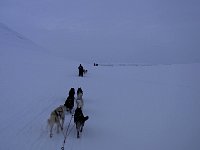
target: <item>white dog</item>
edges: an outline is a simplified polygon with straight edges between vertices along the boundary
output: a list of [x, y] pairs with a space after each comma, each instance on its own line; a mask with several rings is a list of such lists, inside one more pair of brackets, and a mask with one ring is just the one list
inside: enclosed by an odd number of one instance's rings
[[64, 122], [65, 118], [65, 114], [66, 108], [64, 105], [60, 105], [60, 106], [55, 109], [55, 110], [51, 112], [50, 118], [48, 120], [48, 124], [50, 127], [50, 139], [53, 135], [52, 132], [54, 125], [55, 123], [57, 127], [57, 133], [59, 132], [59, 128], [61, 128], [62, 131], [63, 129]]
[[82, 95], [83, 97], [83, 93], [77, 93], [77, 97], [76, 102], [77, 107], [83, 109], [83, 104], [84, 106]]

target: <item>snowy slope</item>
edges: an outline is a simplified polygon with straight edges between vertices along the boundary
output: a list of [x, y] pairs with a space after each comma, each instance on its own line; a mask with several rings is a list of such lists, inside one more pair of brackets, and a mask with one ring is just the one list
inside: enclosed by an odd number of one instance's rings
[[[56, 57], [44, 52], [37, 46], [27, 40], [17, 38], [15, 33], [5, 28], [0, 25], [1, 33], [6, 33], [0, 35], [0, 71], [0, 93], [1, 97], [0, 114], [0, 149], [15, 150], [60, 150], [64, 138], [62, 133], [56, 134], [50, 140], [47, 125], [47, 119], [53, 109], [64, 102], [71, 87], [77, 88], [82, 87], [84, 94], [84, 114], [91, 116], [86, 124], [81, 139], [76, 139], [74, 128], [67, 138], [65, 149], [84, 150], [93, 150], [112, 149], [119, 150], [124, 149], [131, 150], [135, 149], [140, 150], [199, 150], [200, 146], [199, 142], [200, 136], [200, 122], [199, 118], [200, 110], [199, 94], [200, 84], [200, 64], [141, 66], [101, 66], [95, 67], [89, 64], [83, 64], [89, 71], [84, 78], [77, 77], [77, 67], [80, 62], [75, 62]], [[66, 113], [65, 131], [70, 120], [70, 115]], [[3, 38], [4, 44], [1, 43]]]

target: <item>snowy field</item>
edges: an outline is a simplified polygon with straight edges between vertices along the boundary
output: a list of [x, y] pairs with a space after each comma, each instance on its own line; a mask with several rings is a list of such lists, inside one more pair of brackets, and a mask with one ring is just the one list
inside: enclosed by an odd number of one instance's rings
[[[61, 149], [64, 138], [63, 133], [55, 133], [51, 139], [49, 137], [49, 131], [47, 127], [47, 120], [52, 110], [65, 102], [70, 88], [73, 87], [77, 90], [78, 87], [82, 87], [84, 94], [83, 98], [85, 103], [83, 112], [91, 118], [86, 123], [81, 138], [77, 140], [75, 129], [70, 125], [71, 132], [67, 137], [66, 142], [64, 146], [65, 150], [120, 150], [124, 149], [129, 150], [200, 150], [200, 121], [199, 117], [200, 113], [200, 64], [178, 64], [164, 65], [142, 66], [100, 66], [94, 67], [93, 64], [82, 64], [89, 72], [82, 78], [78, 76], [78, 66], [81, 62], [72, 61], [49, 54], [26, 39], [15, 33], [1, 26], [0, 27], [0, 97], [0, 118], [1, 122], [0, 127], [0, 150], [57, 150]], [[66, 114], [64, 132], [66, 130], [72, 115]]]

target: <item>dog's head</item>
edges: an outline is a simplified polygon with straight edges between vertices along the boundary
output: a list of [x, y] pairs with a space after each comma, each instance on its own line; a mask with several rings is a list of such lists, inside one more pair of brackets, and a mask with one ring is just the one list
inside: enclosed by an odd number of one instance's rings
[[77, 94], [82, 93], [84, 92], [82, 90], [80, 86], [77, 90]]

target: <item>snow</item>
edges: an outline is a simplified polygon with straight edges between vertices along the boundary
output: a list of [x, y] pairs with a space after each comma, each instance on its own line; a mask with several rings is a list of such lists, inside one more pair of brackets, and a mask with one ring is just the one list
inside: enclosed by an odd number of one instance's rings
[[[80, 139], [76, 139], [76, 132], [72, 122], [70, 126], [71, 132], [67, 137], [65, 145], [65, 149], [84, 150], [94, 150], [111, 149], [120, 150], [122, 149], [131, 150], [135, 149], [140, 150], [200, 150], [200, 121], [199, 117], [200, 111], [200, 95], [199, 91], [200, 87], [200, 63], [186, 64], [156, 65], [119, 65], [115, 64], [110, 66], [102, 65], [97, 66], [81, 63], [89, 71], [83, 78], [78, 76], [78, 72], [77, 67], [81, 62], [69, 60], [64, 58], [53, 55], [35, 44], [21, 35], [0, 24], [0, 82], [0, 93], [1, 97], [0, 114], [0, 150], [57, 150], [61, 149], [64, 138], [63, 133], [54, 133], [53, 137], [49, 139], [49, 131], [47, 125], [47, 120], [52, 110], [65, 102], [69, 90], [72, 86], [77, 90], [78, 86], [83, 88], [84, 107], [83, 112], [90, 117], [84, 126], [84, 130]], [[70, 114], [66, 114], [64, 132], [67, 129], [71, 116]]]

